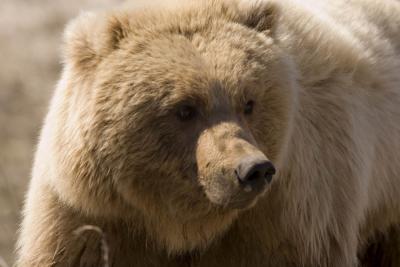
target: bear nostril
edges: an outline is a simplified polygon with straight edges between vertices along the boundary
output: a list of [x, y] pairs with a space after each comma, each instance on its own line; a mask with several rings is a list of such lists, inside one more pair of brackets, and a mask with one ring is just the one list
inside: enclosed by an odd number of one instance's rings
[[264, 176], [268, 183], [270, 183], [272, 179], [272, 176], [276, 173], [276, 169], [275, 168], [272, 164], [271, 162], [268, 162], [265, 168], [265, 172]]
[[265, 174], [268, 175], [274, 175], [276, 173], [276, 169], [275, 168], [271, 162], [267, 162], [266, 167]]
[[259, 178], [260, 177], [260, 173], [257, 171], [256, 171], [250, 175], [247, 179], [249, 181], [251, 181]]

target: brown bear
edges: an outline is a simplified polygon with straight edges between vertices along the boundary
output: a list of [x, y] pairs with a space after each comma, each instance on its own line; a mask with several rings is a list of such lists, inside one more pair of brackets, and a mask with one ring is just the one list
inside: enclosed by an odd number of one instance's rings
[[[399, 235], [400, 208], [400, 2], [393, 0], [250, 1], [240, 0], [203, 0], [161, 3], [149, 7], [123, 8], [110, 11], [83, 15], [69, 25], [66, 31], [65, 66], [47, 115], [37, 151], [18, 245], [19, 267], [76, 266], [146, 267], [151, 266], [272, 266], [321, 266], [348, 267], [370, 262], [367, 257], [376, 235], [383, 235], [392, 240]], [[379, 264], [399, 264], [399, 242], [388, 242], [381, 254]], [[87, 224], [101, 233], [81, 231]]]

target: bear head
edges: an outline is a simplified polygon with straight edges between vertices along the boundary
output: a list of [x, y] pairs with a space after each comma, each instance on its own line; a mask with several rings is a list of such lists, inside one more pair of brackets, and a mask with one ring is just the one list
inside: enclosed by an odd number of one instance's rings
[[65, 69], [48, 118], [54, 150], [52, 184], [62, 199], [89, 215], [136, 219], [156, 242], [172, 252], [188, 250], [205, 247], [217, 236], [225, 231], [242, 210], [252, 207], [268, 189], [275, 170], [279, 171], [289, 134], [295, 98], [293, 64], [276, 43], [274, 35], [279, 10], [273, 4], [261, 2], [250, 3], [210, 0], [182, 5], [178, 8], [158, 8], [134, 10], [118, 10], [106, 13], [83, 15], [69, 25], [66, 32]]

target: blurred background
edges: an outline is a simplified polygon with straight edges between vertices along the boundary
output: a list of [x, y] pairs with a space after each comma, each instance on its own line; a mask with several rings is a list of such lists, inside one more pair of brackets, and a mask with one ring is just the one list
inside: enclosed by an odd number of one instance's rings
[[14, 250], [23, 199], [29, 181], [31, 165], [36, 144], [43, 119], [54, 87], [60, 75], [61, 68], [60, 55], [63, 29], [67, 21], [76, 16], [82, 11], [100, 9], [115, 5], [122, 0], [37, 0], [33, 1], [21, 0], [0, 0], [0, 7], [0, 267], [2, 257], [11, 267], [15, 259]]

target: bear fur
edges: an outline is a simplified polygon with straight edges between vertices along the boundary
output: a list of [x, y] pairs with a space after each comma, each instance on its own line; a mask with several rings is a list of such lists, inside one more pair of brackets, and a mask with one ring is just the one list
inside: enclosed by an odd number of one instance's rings
[[[320, 266], [347, 267], [368, 264], [369, 245], [382, 236], [399, 241], [400, 199], [400, 2], [393, 0], [296, 0], [257, 1], [202, 0], [176, 3], [169, 1], [148, 7], [124, 8], [96, 14], [84, 14], [70, 24], [66, 31], [63, 73], [54, 95], [45, 121], [35, 159], [32, 178], [26, 200], [18, 246], [18, 266], [103, 266], [105, 255], [112, 267], [147, 266]], [[233, 171], [242, 158], [255, 156], [274, 162], [277, 172], [270, 184], [263, 185], [259, 193], [239, 186]], [[383, 246], [385, 264], [400, 264], [399, 242], [391, 242]], [[84, 225], [95, 225], [102, 233], [78, 231]], [[101, 251], [101, 235], [106, 241], [106, 251]]]

